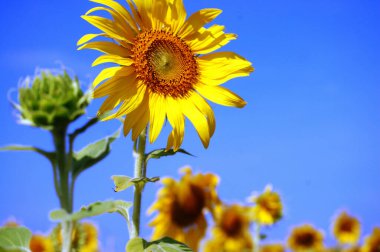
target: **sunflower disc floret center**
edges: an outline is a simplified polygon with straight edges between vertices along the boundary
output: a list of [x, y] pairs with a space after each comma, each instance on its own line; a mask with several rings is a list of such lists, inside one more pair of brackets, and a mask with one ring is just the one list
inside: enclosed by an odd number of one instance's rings
[[175, 97], [184, 97], [193, 87], [197, 80], [198, 74], [198, 68], [196, 59], [194, 54], [186, 43], [178, 37], [167, 31], [148, 31], [140, 33], [136, 38], [132, 50], [132, 57], [134, 61], [134, 66], [137, 74], [137, 78], [143, 82], [153, 92], [161, 95]]

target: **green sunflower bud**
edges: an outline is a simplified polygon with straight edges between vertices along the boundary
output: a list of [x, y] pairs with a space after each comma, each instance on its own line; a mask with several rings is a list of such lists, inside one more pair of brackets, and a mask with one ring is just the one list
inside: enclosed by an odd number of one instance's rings
[[34, 79], [26, 78], [23, 86], [19, 88], [19, 100], [20, 104], [16, 106], [20, 113], [21, 121], [22, 123], [50, 130], [59, 127], [64, 127], [85, 113], [85, 110], [89, 103], [89, 95], [83, 93], [81, 89], [77, 78], [73, 79], [68, 75], [66, 71], [62, 74], [54, 75], [46, 70], [38, 76], [34, 77]]

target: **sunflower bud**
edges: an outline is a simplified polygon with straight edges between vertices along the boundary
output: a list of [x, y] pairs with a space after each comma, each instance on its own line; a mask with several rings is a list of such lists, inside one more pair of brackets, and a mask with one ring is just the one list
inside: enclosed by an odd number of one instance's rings
[[73, 79], [65, 72], [62, 74], [54, 75], [47, 71], [41, 73], [41, 75], [33, 78], [25, 78], [23, 86], [19, 88], [19, 100], [20, 104], [16, 106], [20, 113], [21, 120], [22, 123], [50, 130], [59, 127], [64, 127], [85, 113], [85, 109], [89, 103], [89, 96], [81, 91], [77, 77]]

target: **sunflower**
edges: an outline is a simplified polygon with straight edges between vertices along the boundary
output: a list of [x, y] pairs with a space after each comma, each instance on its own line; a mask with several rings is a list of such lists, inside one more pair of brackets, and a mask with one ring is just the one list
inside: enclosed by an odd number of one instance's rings
[[224, 252], [237, 252], [252, 251], [253, 247], [253, 242], [249, 231], [250, 225], [250, 221], [249, 217], [247, 213], [247, 208], [237, 204], [228, 206], [222, 205], [218, 205], [215, 210], [215, 226], [212, 231], [212, 238], [205, 243], [204, 252], [213, 252], [217, 251]]
[[55, 252], [52, 240], [48, 237], [41, 235], [33, 235], [30, 242], [30, 248], [31, 252]]
[[[72, 247], [75, 251], [82, 252], [98, 252], [99, 250], [98, 233], [97, 229], [94, 224], [86, 222], [82, 223], [77, 223], [72, 233]], [[62, 244], [61, 226], [59, 224], [52, 232], [51, 236], [54, 241], [55, 250], [60, 252]]]
[[262, 225], [271, 225], [281, 219], [282, 215], [283, 208], [280, 196], [278, 193], [272, 191], [271, 186], [267, 186], [262, 194], [255, 196], [251, 197], [251, 201], [252, 201], [256, 204], [252, 209], [253, 220]]
[[205, 216], [205, 209], [211, 210], [217, 200], [216, 187], [218, 180], [217, 176], [213, 174], [192, 174], [191, 168], [184, 168], [182, 171], [183, 175], [179, 182], [171, 178], [165, 178], [161, 180], [164, 186], [158, 193], [157, 200], [150, 208], [148, 212], [158, 211], [159, 212], [149, 225], [153, 227], [153, 232], [152, 239], [158, 239], [165, 236], [171, 237], [190, 246], [196, 252], [198, 248], [199, 242], [204, 236], [206, 232], [207, 224]]
[[[235, 39], [237, 35], [224, 33], [224, 26], [218, 25], [213, 25], [208, 28], [203, 27], [222, 13], [220, 9], [203, 9], [193, 14], [187, 19], [182, 0], [128, 0], [129, 10], [113, 0], [90, 0], [104, 6], [93, 8], [81, 17], [104, 33], [84, 35], [78, 42], [79, 49], [94, 49], [104, 53], [93, 62], [93, 66], [105, 63], [113, 63], [117, 65], [103, 69], [93, 82], [95, 98], [107, 97], [99, 110], [99, 115], [111, 110], [117, 109], [115, 113], [104, 118], [105, 120], [120, 117], [126, 115], [124, 123], [124, 134], [128, 135], [131, 130], [134, 142], [149, 122], [149, 140], [153, 144], [160, 132], [167, 117], [172, 129], [168, 137], [167, 150], [173, 147], [176, 151], [183, 141], [186, 116], [194, 126], [205, 148], [208, 148], [209, 141], [215, 130], [215, 121], [213, 110], [204, 98], [224, 106], [243, 107], [247, 104], [241, 97], [220, 85], [233, 78], [249, 75], [253, 70], [251, 63], [233, 52], [221, 52], [211, 53]], [[94, 11], [106, 11], [111, 15], [112, 19], [91, 15]], [[104, 37], [113, 40], [88, 42], [96, 37]]]
[[285, 248], [283, 244], [277, 243], [275, 244], [266, 244], [261, 246], [260, 248], [260, 252], [285, 252]]
[[300, 251], [322, 251], [323, 249], [323, 235], [320, 231], [316, 230], [313, 226], [307, 224], [297, 227], [295, 227], [292, 231], [288, 239], [288, 245], [291, 250], [299, 252]]
[[360, 237], [361, 231], [360, 223], [358, 219], [354, 217], [349, 215], [345, 212], [342, 212], [336, 219], [333, 225], [333, 226], [332, 230], [335, 237], [338, 241], [339, 243], [353, 245], [357, 243]]
[[376, 227], [375, 229], [374, 227], [372, 234], [369, 236], [365, 238], [365, 241], [362, 247], [361, 252], [380, 252], [380, 228]]

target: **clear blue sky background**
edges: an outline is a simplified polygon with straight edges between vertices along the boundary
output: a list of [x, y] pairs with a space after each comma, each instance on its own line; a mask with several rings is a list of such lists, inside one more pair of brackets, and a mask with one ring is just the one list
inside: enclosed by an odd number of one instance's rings
[[[229, 1], [225, 0], [195, 1], [184, 0], [189, 14], [204, 7], [216, 7], [225, 10], [215, 23], [226, 25], [227, 31], [237, 33], [240, 37], [224, 48], [240, 53], [253, 62], [256, 70], [251, 77], [230, 81], [226, 86], [240, 94], [249, 102], [243, 110], [214, 106], [218, 127], [208, 150], [204, 150], [192, 126], [188, 125], [183, 147], [198, 157], [178, 156], [151, 162], [148, 176], [177, 176], [179, 167], [190, 165], [197, 171], [217, 173], [221, 179], [219, 195], [228, 202], [243, 202], [254, 191], [261, 191], [268, 182], [283, 196], [285, 207], [285, 218], [273, 227], [265, 230], [270, 240], [283, 241], [292, 226], [308, 221], [325, 230], [328, 241], [332, 243], [329, 227], [331, 218], [337, 210], [346, 209], [361, 219], [366, 234], [376, 225], [380, 225], [380, 154], [380, 14], [380, 0], [324, 0], [314, 1], [292, 0], [287, 1], [277, 0]], [[95, 5], [87, 1], [70, 0], [63, 1], [6, 1], [2, 4], [0, 52], [0, 146], [10, 143], [32, 144], [49, 149], [53, 148], [48, 132], [16, 124], [15, 116], [6, 98], [8, 90], [17, 87], [20, 77], [33, 74], [36, 67], [48, 68], [59, 67], [58, 61], [71, 68], [79, 77], [86, 89], [102, 67], [91, 69], [90, 64], [99, 54], [91, 51], [76, 51], [76, 41], [84, 34], [96, 30], [79, 17]], [[48, 162], [35, 153], [0, 153], [1, 172], [0, 179], [0, 223], [13, 216], [35, 231], [45, 231], [53, 226], [48, 219], [48, 211], [59, 206], [53, 188], [52, 172]], [[75, 208], [94, 201], [115, 198], [131, 199], [131, 192], [113, 193], [110, 176], [116, 174], [132, 175], [131, 138], [120, 138], [113, 146], [113, 150], [107, 159], [79, 177], [75, 194]], [[92, 219], [100, 226], [103, 247], [108, 251], [122, 251], [128, 237], [126, 225], [119, 215], [108, 215]], [[76, 148], [113, 132], [120, 125], [115, 121], [98, 124], [79, 139]], [[144, 194], [143, 209], [147, 209], [154, 199], [159, 184], [149, 184]], [[143, 236], [149, 237], [151, 230], [146, 226], [150, 218], [143, 214], [142, 226]], [[168, 129], [167, 127], [156, 143], [150, 149], [164, 146]], [[95, 101], [88, 110], [88, 116], [94, 116], [102, 101]], [[83, 118], [75, 126], [83, 124]]]

